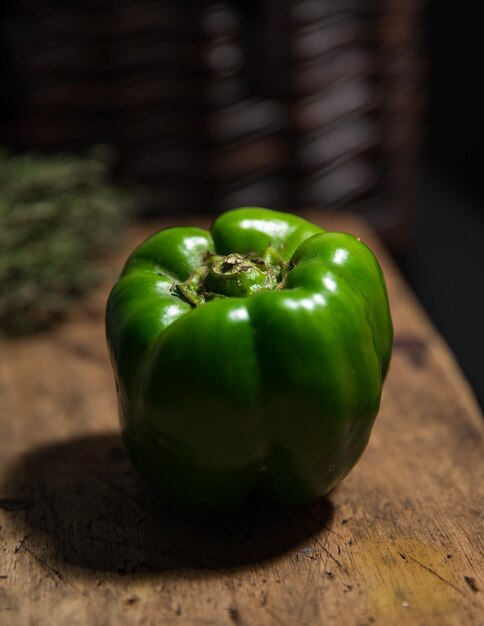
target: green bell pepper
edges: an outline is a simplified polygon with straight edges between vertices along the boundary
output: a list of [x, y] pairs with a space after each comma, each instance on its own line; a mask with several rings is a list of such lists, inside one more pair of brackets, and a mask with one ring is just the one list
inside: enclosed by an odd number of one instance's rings
[[327, 231], [297, 216], [259, 208], [240, 208], [218, 216], [210, 232], [194, 227], [172, 227], [152, 235], [131, 254], [108, 299], [106, 319], [107, 339], [116, 380], [123, 437], [132, 462], [149, 484], [180, 508], [202, 513], [221, 512], [237, 507], [256, 486], [280, 502], [295, 505], [310, 502], [327, 493], [348, 474], [365, 449], [379, 407], [383, 381], [388, 370], [392, 345], [392, 325], [384, 277], [374, 254], [360, 240], [349, 234]]

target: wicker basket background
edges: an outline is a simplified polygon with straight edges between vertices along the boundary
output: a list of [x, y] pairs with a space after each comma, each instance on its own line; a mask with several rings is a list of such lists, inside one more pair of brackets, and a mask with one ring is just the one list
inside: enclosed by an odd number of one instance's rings
[[3, 40], [9, 85], [2, 82], [9, 104], [0, 124], [0, 142], [19, 149], [78, 150], [99, 142], [112, 143], [119, 156], [119, 173], [153, 187], [156, 200], [147, 210], [152, 212], [217, 211], [247, 203], [294, 210], [314, 206], [348, 207], [363, 212], [392, 246], [405, 238], [412, 173], [419, 142], [418, 122], [422, 105], [422, 64], [419, 55], [420, 0], [164, 0], [69, 0], [26, 0], [3, 19]]

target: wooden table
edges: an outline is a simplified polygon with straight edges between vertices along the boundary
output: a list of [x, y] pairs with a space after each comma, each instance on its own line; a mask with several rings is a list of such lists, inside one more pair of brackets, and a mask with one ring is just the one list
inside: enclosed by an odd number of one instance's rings
[[[481, 416], [469, 388], [450, 353], [383, 250], [362, 224], [349, 217], [329, 215], [323, 222], [329, 228], [356, 232], [375, 249], [387, 276], [395, 327], [395, 350], [381, 409], [368, 450], [354, 471], [328, 498], [303, 510], [284, 510], [255, 499], [236, 515], [200, 522], [174, 514], [141, 485], [124, 453], [118, 431], [114, 385], [105, 347], [103, 317], [107, 285], [82, 302], [69, 320], [47, 334], [0, 343], [0, 623], [4, 625], [101, 625], [146, 624], [259, 626], [264, 625], [419, 626], [472, 625], [484, 623], [483, 604], [484, 586], [480, 519], [483, 494]], [[113, 277], [130, 248], [161, 224], [135, 228], [113, 266]]]

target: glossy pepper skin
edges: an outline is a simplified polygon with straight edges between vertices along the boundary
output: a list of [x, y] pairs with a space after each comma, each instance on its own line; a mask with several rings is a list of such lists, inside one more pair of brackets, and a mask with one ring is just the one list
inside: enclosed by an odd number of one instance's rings
[[203, 514], [228, 511], [239, 505], [256, 486], [283, 504], [297, 505], [315, 500], [333, 488], [352, 469], [366, 447], [379, 406], [383, 384], [391, 356], [392, 325], [384, 277], [372, 251], [352, 235], [326, 231], [297, 216], [259, 208], [242, 208], [227, 212], [216, 219], [210, 232], [194, 227], [172, 227], [154, 234], [132, 253], [110, 295], [106, 315], [107, 338], [117, 385], [121, 424], [125, 444], [132, 461], [145, 480], [179, 508]]

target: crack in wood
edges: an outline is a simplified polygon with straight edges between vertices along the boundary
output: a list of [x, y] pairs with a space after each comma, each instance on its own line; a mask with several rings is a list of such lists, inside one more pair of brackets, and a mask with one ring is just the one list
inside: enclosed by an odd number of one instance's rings
[[465, 595], [463, 591], [458, 587], [443, 577], [430, 567], [420, 561], [414, 557], [408, 554], [408, 558], [415, 563], [428, 572], [453, 589], [458, 593], [462, 595]]
[[479, 589], [474, 578], [470, 576], [464, 576], [464, 579], [467, 584], [471, 590], [475, 593], [479, 591]]
[[31, 555], [37, 562], [41, 567], [45, 569], [50, 576], [55, 580], [59, 580], [62, 584], [66, 585], [66, 581], [62, 575], [57, 569], [52, 567], [47, 564], [45, 560], [41, 558], [38, 554], [28, 546], [24, 545], [23, 547], [24, 551]]
[[327, 554], [329, 558], [331, 558], [335, 563], [344, 573], [348, 575], [348, 571], [336, 557], [327, 549], [325, 545], [318, 541], [318, 543], [321, 547], [322, 550]]

